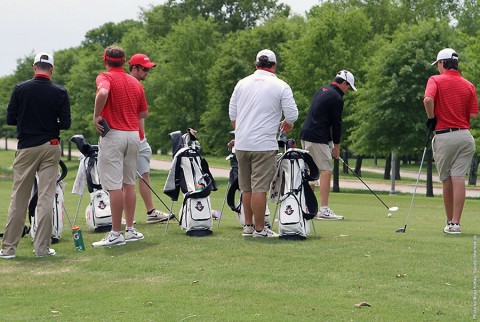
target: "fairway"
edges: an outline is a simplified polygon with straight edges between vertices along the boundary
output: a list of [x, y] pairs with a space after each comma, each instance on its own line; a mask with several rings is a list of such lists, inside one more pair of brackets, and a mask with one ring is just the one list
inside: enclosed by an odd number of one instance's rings
[[[0, 306], [4, 321], [306, 321], [465, 321], [474, 318], [474, 239], [480, 228], [478, 217], [480, 205], [477, 199], [467, 199], [462, 224], [463, 233], [457, 237], [442, 233], [444, 222], [442, 197], [427, 198], [417, 194], [405, 234], [395, 232], [396, 228], [403, 227], [412, 195], [379, 195], [388, 205], [400, 207], [389, 219], [388, 211], [371, 193], [331, 193], [330, 205], [335, 212], [345, 216], [345, 220], [332, 222], [315, 221], [316, 237], [313, 233], [305, 241], [255, 240], [241, 236], [241, 228], [234, 214], [225, 206], [220, 226], [214, 221], [214, 233], [211, 237], [196, 238], [186, 236], [174, 221], [165, 233], [166, 224], [147, 225], [143, 201], [137, 196], [137, 228], [146, 235], [145, 240], [119, 247], [95, 249], [89, 245], [102, 238], [104, 234], [87, 231], [84, 214], [89, 197], [84, 194], [77, 221], [82, 227], [86, 252], [75, 251], [67, 219], [62, 241], [53, 246], [59, 255], [47, 258], [34, 258], [28, 236], [22, 239], [15, 260], [0, 260], [1, 283]], [[77, 160], [66, 162], [70, 169], [65, 196], [68, 214], [72, 220], [80, 197], [71, 194]], [[5, 225], [11, 183], [10, 179], [1, 179], [0, 186], [2, 203], [1, 228]], [[167, 172], [153, 171], [152, 186], [169, 206], [171, 202], [161, 193]], [[219, 191], [212, 193], [213, 209], [221, 209], [227, 181], [219, 178]], [[370, 303], [370, 307], [355, 307], [360, 302]], [[159, 201], [155, 200], [156, 207], [164, 210]], [[272, 214], [276, 205], [270, 204]], [[174, 207], [178, 213], [179, 202]]]

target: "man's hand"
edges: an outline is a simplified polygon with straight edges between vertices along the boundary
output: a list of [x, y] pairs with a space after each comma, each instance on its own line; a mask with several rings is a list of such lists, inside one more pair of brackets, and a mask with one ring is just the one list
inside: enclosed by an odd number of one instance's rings
[[430, 131], [434, 131], [437, 123], [437, 121], [436, 117], [432, 118], [427, 118], [426, 122], [425, 123], [427, 127]]
[[284, 132], [285, 133], [289, 132], [293, 129], [294, 125], [295, 124], [290, 124], [285, 121], [287, 120], [283, 120], [280, 125], [280, 132]]

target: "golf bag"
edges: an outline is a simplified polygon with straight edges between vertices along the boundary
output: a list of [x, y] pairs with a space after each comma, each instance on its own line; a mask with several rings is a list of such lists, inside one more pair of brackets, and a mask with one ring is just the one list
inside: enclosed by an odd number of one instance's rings
[[308, 221], [314, 218], [318, 210], [318, 203], [313, 191], [308, 182], [319, 179], [319, 171], [308, 151], [295, 148], [289, 148], [277, 161], [277, 166], [276, 173], [271, 185], [270, 195], [270, 199], [277, 202], [279, 205], [278, 209], [279, 237], [285, 239], [305, 239], [309, 233], [310, 227]]
[[212, 234], [213, 221], [211, 203], [209, 196], [211, 192], [217, 190], [216, 184], [210, 172], [207, 161], [201, 157], [199, 143], [192, 129], [188, 129], [187, 133], [182, 136], [179, 130], [170, 134], [173, 142], [178, 142], [179, 136], [182, 138], [183, 147], [175, 151], [171, 167], [164, 188], [164, 193], [174, 201], [178, 200], [180, 189], [184, 195], [179, 223], [189, 236], [206, 236]]
[[77, 146], [78, 150], [84, 155], [81, 159], [72, 191], [73, 194], [83, 195], [85, 186], [87, 186], [90, 196], [90, 202], [86, 209], [85, 214], [86, 222], [88, 227], [96, 232], [107, 231], [111, 229], [112, 221], [109, 195], [108, 191], [103, 190], [100, 182], [97, 163], [98, 151], [98, 146], [89, 144], [82, 135], [74, 135], [71, 139]]
[[[64, 195], [65, 185], [62, 180], [66, 177], [68, 171], [64, 162], [60, 160], [59, 165], [61, 170], [57, 176], [55, 197], [54, 199], [52, 211], [52, 226], [51, 243], [54, 244], [59, 242], [63, 230], [64, 222]], [[34, 183], [34, 186], [32, 190], [32, 194], [29, 202], [28, 209], [30, 225], [29, 231], [32, 238], [34, 240], [38, 225], [37, 209], [38, 195], [38, 180], [36, 176]]]

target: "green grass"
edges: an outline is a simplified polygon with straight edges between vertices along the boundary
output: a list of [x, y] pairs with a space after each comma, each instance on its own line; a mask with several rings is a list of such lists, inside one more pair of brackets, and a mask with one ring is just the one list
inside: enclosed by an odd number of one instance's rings
[[[429, 198], [417, 195], [405, 234], [394, 233], [397, 228], [403, 227], [412, 195], [381, 195], [382, 199], [390, 206], [399, 206], [400, 210], [389, 219], [385, 208], [371, 193], [331, 193], [330, 205], [338, 213], [347, 217], [344, 221], [331, 222], [315, 221], [317, 235], [310, 235], [306, 241], [258, 240], [242, 237], [240, 225], [232, 212], [226, 208], [219, 229], [215, 220], [213, 236], [201, 238], [187, 237], [176, 224], [171, 224], [165, 235], [165, 224], [146, 225], [143, 202], [137, 197], [137, 228], [146, 235], [145, 240], [119, 247], [94, 249], [88, 245], [104, 236], [86, 229], [84, 215], [89, 196], [84, 194], [77, 223], [81, 225], [87, 250], [83, 252], [75, 251], [70, 231], [66, 225], [61, 242], [55, 246], [58, 256], [38, 259], [33, 256], [31, 243], [27, 237], [22, 239], [15, 260], [0, 260], [1, 287], [0, 310], [4, 321], [246, 321], [254, 320], [263, 321], [465, 321], [473, 318], [473, 241], [480, 227], [478, 216], [480, 205], [477, 199], [467, 199], [462, 223], [463, 235], [451, 236], [441, 233], [444, 224], [443, 205], [441, 197]], [[70, 194], [78, 161], [66, 162], [71, 171], [67, 177], [66, 206], [70, 217], [74, 216], [79, 197]], [[0, 198], [4, 200], [0, 226], [4, 228], [11, 186], [11, 180], [0, 180]], [[171, 203], [161, 192], [167, 172], [153, 171], [152, 185], [166, 203]], [[221, 209], [227, 179], [218, 179], [220, 190], [212, 194], [213, 208]], [[0, 164], [10, 164], [14, 154], [0, 152]], [[367, 301], [372, 307], [355, 308], [354, 304]], [[276, 206], [269, 204], [272, 214]], [[163, 209], [156, 199], [154, 204]]]

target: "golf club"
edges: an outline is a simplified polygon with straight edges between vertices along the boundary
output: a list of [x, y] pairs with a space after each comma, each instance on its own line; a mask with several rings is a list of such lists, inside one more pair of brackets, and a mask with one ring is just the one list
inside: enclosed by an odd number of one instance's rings
[[380, 202], [391, 212], [395, 212], [398, 211], [399, 208], [396, 206], [392, 207], [388, 207], [380, 197], [364, 182], [350, 166], [340, 157], [339, 158], [347, 167], [364, 185], [368, 188], [371, 193], [375, 195]]
[[421, 161], [414, 190], [409, 208], [406, 218], [404, 227], [400, 228], [396, 230], [396, 233], [405, 233], [407, 228], [408, 219], [410, 215], [413, 206], [414, 200], [414, 199], [418, 185], [419, 179], [421, 173], [422, 167], [427, 149], [431, 131], [432, 131], [432, 123], [427, 131], [427, 135]]
[[152, 192], [165, 207], [169, 212], [170, 213], [169, 216], [168, 220], [176, 218], [172, 211], [164, 202], [153, 189], [140, 173], [137, 170], [137, 176], [142, 179], [142, 180]]

